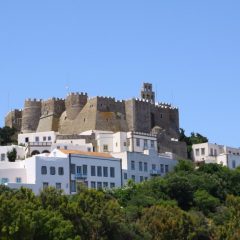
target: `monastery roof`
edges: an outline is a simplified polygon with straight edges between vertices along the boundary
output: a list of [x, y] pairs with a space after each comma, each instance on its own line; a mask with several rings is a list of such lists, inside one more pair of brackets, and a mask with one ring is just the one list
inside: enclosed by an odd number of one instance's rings
[[75, 150], [71, 150], [59, 149], [62, 153], [66, 154], [70, 154], [83, 155], [96, 157], [111, 158], [115, 158], [110, 154], [106, 153], [94, 152], [87, 152]]

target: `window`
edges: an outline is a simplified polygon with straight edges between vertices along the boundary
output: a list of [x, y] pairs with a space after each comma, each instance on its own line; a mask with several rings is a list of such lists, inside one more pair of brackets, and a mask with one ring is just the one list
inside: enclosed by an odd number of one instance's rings
[[156, 170], [156, 164], [152, 164], [152, 170]]
[[61, 187], [61, 183], [56, 183], [56, 189], [59, 189], [60, 191]]
[[128, 176], [127, 177], [127, 173], [124, 173], [124, 179], [127, 180]]
[[70, 186], [71, 192], [76, 192], [76, 181], [72, 180], [71, 179]]
[[125, 148], [127, 145], [127, 143], [125, 142], [123, 144]]
[[88, 152], [91, 152], [91, 148], [87, 148]]
[[164, 173], [164, 165], [162, 164], [160, 164], [160, 167], [161, 173]]
[[103, 182], [103, 188], [108, 188], [108, 182]]
[[25, 139], [25, 143], [28, 143], [29, 142], [29, 138], [27, 136]]
[[110, 183], [110, 188], [114, 188], [115, 187], [115, 183]]
[[155, 148], [154, 147], [155, 143], [154, 145], [154, 140], [151, 140], [151, 148]]
[[50, 167], [50, 173], [51, 175], [55, 175], [56, 171], [55, 167], [51, 166], [53, 167]]
[[149, 180], [148, 179], [148, 177], [145, 177], [145, 181]]
[[8, 181], [8, 178], [2, 178], [1, 183], [3, 184], [8, 183], [9, 179]]
[[96, 170], [95, 166], [91, 166], [91, 176], [96, 176]]
[[97, 182], [97, 189], [101, 189], [102, 187], [102, 182]]
[[83, 171], [83, 175], [87, 175], [88, 173], [87, 169], [87, 165], [83, 165], [82, 168]]
[[214, 152], [214, 156], [217, 156], [217, 150], [215, 148]]
[[195, 153], [197, 157], [198, 155], [199, 157], [200, 153], [199, 149], [195, 149]]
[[143, 182], [144, 178], [143, 176], [140, 176], [140, 182]]
[[139, 171], [143, 171], [143, 166], [142, 162], [139, 162]]
[[77, 174], [81, 174], [82, 172], [82, 166], [76, 166], [76, 170]]
[[110, 167], [110, 177], [113, 178], [115, 177], [115, 168], [114, 167]]
[[47, 173], [47, 167], [46, 166], [42, 166], [41, 169], [41, 173], [42, 175], [46, 175]]
[[102, 168], [103, 167], [99, 166], [97, 168], [97, 175], [98, 177], [102, 177]]
[[1, 155], [1, 161], [5, 161], [5, 158], [6, 156], [3, 152]]
[[169, 171], [169, 166], [167, 165], [165, 165], [165, 173], [168, 173]]
[[213, 148], [211, 148], [210, 151], [210, 156], [213, 156]]
[[108, 177], [108, 167], [103, 167], [103, 175], [104, 177]]
[[91, 187], [92, 189], [96, 189], [96, 182], [92, 181], [91, 182]]
[[130, 139], [128, 137], [127, 141], [127, 145], [129, 148], [130, 144]]
[[48, 186], [48, 182], [43, 182], [43, 189], [46, 189]]
[[43, 141], [46, 141], [46, 137], [43, 137]]
[[76, 173], [76, 169], [74, 168], [76, 168], [75, 164], [71, 164], [70, 168], [70, 172], [71, 174], [75, 174]]
[[144, 171], [147, 172], [148, 170], [148, 166], [146, 162], [144, 164]]
[[236, 168], [236, 161], [234, 159], [232, 162], [232, 168]]
[[135, 170], [135, 162], [133, 161], [131, 161], [131, 170]]
[[144, 139], [144, 148], [147, 148], [148, 147], [148, 143], [147, 139]]
[[205, 148], [201, 148], [201, 155], [205, 155]]
[[139, 147], [140, 147], [140, 139], [138, 137], [136, 140], [136, 146]]
[[48, 136], [48, 141], [51, 141], [51, 136]]
[[63, 167], [59, 167], [58, 170], [58, 174], [60, 175], [64, 175], [64, 168]]
[[67, 150], [67, 146], [64, 146], [64, 149]]
[[57, 149], [60, 149], [60, 146], [57, 146]]
[[108, 152], [108, 145], [103, 145], [103, 152]]
[[35, 142], [39, 142], [39, 137], [35, 137]]
[[17, 177], [16, 179], [16, 183], [21, 183], [22, 182], [20, 177]]
[[132, 175], [131, 177], [134, 182], [135, 180], [135, 175]]

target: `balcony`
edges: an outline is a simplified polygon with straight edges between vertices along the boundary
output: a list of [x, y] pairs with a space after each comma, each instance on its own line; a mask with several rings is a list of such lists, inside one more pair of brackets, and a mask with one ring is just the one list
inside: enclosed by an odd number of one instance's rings
[[161, 176], [161, 171], [159, 170], [151, 170], [150, 173], [151, 176]]
[[87, 174], [83, 173], [85, 174], [81, 173], [76, 173], [75, 175], [75, 179], [78, 180], [85, 180], [87, 178]]

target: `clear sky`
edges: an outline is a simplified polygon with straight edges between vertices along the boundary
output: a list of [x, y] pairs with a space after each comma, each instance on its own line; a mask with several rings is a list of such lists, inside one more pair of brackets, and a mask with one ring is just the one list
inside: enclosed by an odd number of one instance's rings
[[0, 5], [0, 82], [1, 86], [0, 125], [4, 125], [4, 116], [10, 109], [23, 107], [24, 99], [29, 97], [36, 98], [64, 97], [67, 93], [66, 84], [73, 91], [86, 91], [91, 96], [101, 95], [106, 96], [114, 96], [118, 99], [137, 97], [143, 81], [152, 82], [157, 90], [157, 100], [167, 102], [171, 102], [180, 109], [180, 123], [187, 133], [194, 131], [207, 136], [211, 142], [240, 147], [240, 98], [239, 94], [240, 86], [240, 0], [201, 0], [197, 1], [173, 0], [124, 0], [118, 1], [108, 0], [52, 0], [30, 1], [22, 0], [1, 0]]

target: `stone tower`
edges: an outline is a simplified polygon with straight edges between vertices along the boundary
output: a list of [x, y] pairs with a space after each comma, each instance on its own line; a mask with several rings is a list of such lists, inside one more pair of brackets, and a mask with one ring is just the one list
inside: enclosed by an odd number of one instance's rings
[[152, 84], [148, 83], [144, 83], [142, 88], [141, 95], [141, 99], [150, 101], [151, 103], [155, 103], [155, 93], [152, 88]]
[[64, 99], [56, 98], [52, 98], [41, 102], [42, 103], [40, 120], [37, 128], [37, 132], [54, 131], [56, 131], [57, 133], [59, 126], [59, 119], [61, 116], [61, 115], [65, 110], [65, 101]]
[[21, 131], [24, 133], [36, 132], [41, 114], [41, 108], [42, 104], [41, 100], [32, 99], [28, 99], [26, 100], [25, 101], [24, 108], [22, 114], [22, 127]]
[[80, 93], [70, 93], [67, 97], [65, 101], [66, 110], [67, 118], [71, 120], [74, 120], [86, 104], [88, 99], [88, 97], [87, 93], [82, 93], [82, 92]]
[[16, 132], [20, 132], [21, 131], [22, 121], [22, 110], [16, 109], [15, 109], [10, 112], [9, 112], [5, 118], [5, 126], [12, 127], [10, 128], [14, 128], [18, 131]]

